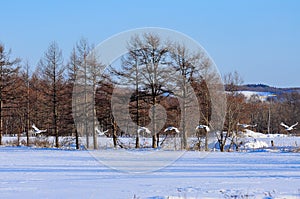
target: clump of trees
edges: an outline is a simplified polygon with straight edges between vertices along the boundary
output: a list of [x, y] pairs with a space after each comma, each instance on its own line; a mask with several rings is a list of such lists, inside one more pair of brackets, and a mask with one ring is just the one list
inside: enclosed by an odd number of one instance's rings
[[[209, 86], [214, 79], [213, 74], [207, 75], [212, 63], [204, 52], [191, 52], [184, 45], [168, 41], [163, 41], [155, 33], [134, 36], [128, 43], [128, 52], [110, 66], [104, 66], [93, 54], [93, 46], [85, 39], [81, 39], [74, 47], [68, 59], [63, 59], [63, 53], [56, 42], [51, 42], [36, 66], [12, 57], [11, 51], [6, 49], [4, 44], [0, 44], [0, 145], [3, 144], [1, 136], [9, 134], [26, 135], [26, 145], [30, 147], [29, 132], [32, 124], [47, 130], [45, 136], [55, 136], [55, 147], [59, 147], [59, 137], [71, 136], [75, 138], [77, 148], [79, 148], [79, 137], [85, 137], [85, 147], [97, 149], [97, 129], [101, 131], [108, 130], [104, 135], [112, 138], [115, 147], [124, 147], [117, 137], [124, 136], [135, 138], [135, 148], [141, 147], [139, 127], [147, 127], [151, 130], [152, 148], [160, 147], [162, 137], [175, 136], [176, 132], [163, 132], [166, 127], [173, 126], [180, 130], [181, 148], [188, 150], [194, 148], [189, 141], [189, 137], [198, 137], [198, 149], [209, 150], [208, 137], [216, 137], [221, 151], [225, 151], [225, 144], [229, 140], [232, 148], [239, 149], [238, 123], [258, 124], [252, 129], [263, 133], [274, 132], [288, 133], [279, 124], [283, 122], [290, 124], [300, 120], [300, 92], [290, 92], [278, 93], [276, 98], [270, 96], [265, 101], [254, 95], [249, 100], [238, 91], [239, 86], [243, 83], [237, 72], [228, 74], [224, 78], [227, 99], [225, 121], [222, 129], [213, 127], [211, 132], [195, 131], [196, 124], [211, 125], [213, 110], [212, 94]], [[99, 72], [98, 67], [107, 69], [102, 73]], [[80, 112], [79, 108], [85, 109], [84, 113]], [[92, 104], [88, 99], [95, 99]], [[298, 134], [299, 130], [292, 132]]]

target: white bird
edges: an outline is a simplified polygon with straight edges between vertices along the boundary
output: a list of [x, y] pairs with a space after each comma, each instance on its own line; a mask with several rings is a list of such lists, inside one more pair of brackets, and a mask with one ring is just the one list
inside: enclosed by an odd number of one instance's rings
[[38, 134], [43, 133], [47, 131], [47, 129], [43, 130], [38, 129], [35, 125], [34, 123], [32, 126], [32, 128], [33, 128], [35, 133]]
[[210, 128], [206, 125], [199, 125], [196, 127], [196, 131], [198, 129], [205, 129], [208, 133], [210, 130]]
[[287, 131], [290, 131], [296, 128], [293, 128], [298, 125], [298, 122], [290, 126], [287, 125], [282, 122], [281, 121], [280, 125], [286, 128]]
[[171, 126], [167, 127], [164, 131], [165, 132], [169, 131], [173, 131], [173, 129], [176, 133], [180, 133], [180, 132], [176, 127]]
[[254, 125], [244, 124], [237, 123], [237, 125], [243, 127], [241, 128], [245, 128], [252, 127], [252, 128], [257, 126], [257, 124]]
[[138, 134], [139, 132], [139, 134], [144, 132], [148, 134], [151, 134], [151, 132], [148, 128], [144, 127], [140, 127], [137, 131]]
[[106, 132], [107, 134], [108, 130], [107, 130], [103, 132], [102, 132], [97, 128], [95, 129], [99, 137], [100, 136], [105, 135]]

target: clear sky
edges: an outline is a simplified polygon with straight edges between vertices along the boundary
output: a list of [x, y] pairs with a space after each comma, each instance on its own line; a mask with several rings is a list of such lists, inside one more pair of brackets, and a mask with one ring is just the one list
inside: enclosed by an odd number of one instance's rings
[[222, 74], [235, 71], [239, 72], [245, 83], [264, 83], [272, 86], [285, 87], [300, 87], [300, 0], [294, 0], [183, 0], [179, 1], [173, 0], [148, 0], [143, 1], [133, 0], [110, 0], [106, 1], [90, 0], [1, 0], [0, 5], [0, 40], [7, 48], [11, 48], [13, 55], [29, 61], [33, 69], [40, 58], [48, 47], [50, 42], [55, 40], [63, 51], [65, 62], [69, 57], [71, 49], [80, 38], [85, 37], [92, 43], [97, 44], [109, 37], [120, 32], [131, 29], [152, 26], [173, 29], [183, 33], [193, 38], [203, 46], [215, 62]]

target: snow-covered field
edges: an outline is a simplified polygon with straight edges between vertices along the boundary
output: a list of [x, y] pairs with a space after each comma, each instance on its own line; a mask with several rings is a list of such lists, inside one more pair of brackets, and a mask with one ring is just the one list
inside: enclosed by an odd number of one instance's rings
[[[180, 151], [173, 148], [179, 149], [180, 140], [175, 141], [172, 137], [162, 149], [154, 150], [150, 148], [137, 149], [113, 149], [112, 138], [98, 137], [99, 150], [65, 150], [74, 148], [73, 138], [61, 138], [61, 145], [65, 144], [63, 149], [16, 147], [0, 147], [0, 198], [115, 198], [165, 199], [180, 198], [300, 198], [300, 157], [299, 148], [300, 138], [279, 134], [271, 134], [267, 135], [248, 130], [239, 133], [239, 139], [243, 144], [240, 148], [240, 152], [220, 153], [216, 147], [216, 140], [212, 139], [209, 146], [217, 152]], [[134, 148], [134, 138], [120, 138], [120, 141]], [[16, 143], [16, 137], [3, 137], [4, 143]], [[141, 142], [144, 147], [148, 146], [151, 140], [142, 137]], [[45, 137], [40, 140], [47, 141], [53, 144], [54, 140], [50, 137]], [[38, 138], [30, 138], [32, 142]], [[21, 142], [26, 138], [20, 138]], [[272, 140], [274, 145], [270, 145]]]
[[[82, 199], [105, 198], [113, 199], [134, 198], [161, 199], [170, 198], [300, 198], [300, 153], [272, 152], [235, 152], [229, 153], [192, 151], [183, 153], [175, 162], [168, 164], [157, 171], [142, 173], [122, 172], [105, 165], [95, 157], [92, 152], [81, 150], [38, 149], [22, 147], [0, 147], [0, 198], [78, 198]], [[123, 150], [116, 150], [108, 149], [101, 152], [103, 157], [113, 160], [118, 160], [121, 165], [124, 154], [131, 153]], [[165, 156], [173, 156], [176, 151], [163, 151]], [[135, 151], [138, 155], [142, 155], [145, 151]], [[136, 168], [134, 161], [129, 167]]]

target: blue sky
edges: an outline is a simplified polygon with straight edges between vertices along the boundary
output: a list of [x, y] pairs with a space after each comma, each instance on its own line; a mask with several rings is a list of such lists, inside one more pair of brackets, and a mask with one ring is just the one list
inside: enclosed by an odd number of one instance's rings
[[193, 38], [203, 46], [215, 62], [221, 74], [238, 71], [246, 83], [264, 83], [272, 86], [285, 87], [300, 87], [300, 1], [296, 0], [201, 0], [187, 0], [183, 1], [169, 0], [162, 1], [158, 0], [147, 1], [129, 0], [125, 1], [119, 0], [101, 1], [85, 0], [53, 0], [49, 1], [31, 0], [2, 0], [0, 16], [1, 21], [0, 32], [0, 40], [7, 48], [11, 48], [13, 55], [29, 61], [32, 66], [32, 71], [51, 41], [56, 40], [63, 51], [65, 62], [69, 58], [70, 50], [81, 37], [85, 37], [92, 43], [96, 44], [117, 33], [131, 29], [152, 26], [173, 29], [183, 33]]

